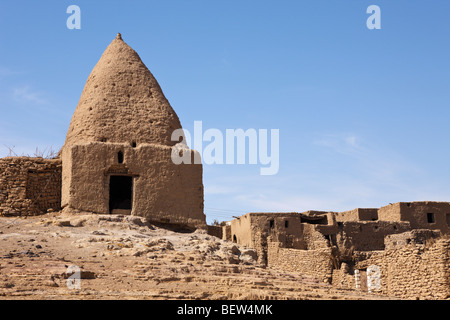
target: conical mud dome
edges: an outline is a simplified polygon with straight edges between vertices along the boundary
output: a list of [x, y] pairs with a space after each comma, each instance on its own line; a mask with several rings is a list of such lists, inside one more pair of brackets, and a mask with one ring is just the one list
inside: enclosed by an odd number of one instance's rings
[[176, 225], [191, 228], [206, 227], [206, 220], [203, 210], [202, 164], [177, 164], [173, 162], [172, 156], [176, 142], [171, 140], [173, 131], [181, 128], [180, 121], [164, 95], [157, 82], [135, 51], [125, 44], [119, 34], [107, 48], [89, 76], [70, 125], [65, 144], [61, 150], [62, 170], [61, 207], [69, 211], [73, 209], [80, 211], [104, 214], [129, 214], [146, 217], [148, 222]]
[[107, 48], [89, 76], [76, 109], [72, 118], [66, 139], [65, 146], [88, 142], [143, 143], [161, 144], [171, 146], [175, 144], [171, 139], [172, 131], [181, 127], [179, 119], [167, 100], [155, 78], [141, 60], [138, 54], [123, 41], [120, 33]]

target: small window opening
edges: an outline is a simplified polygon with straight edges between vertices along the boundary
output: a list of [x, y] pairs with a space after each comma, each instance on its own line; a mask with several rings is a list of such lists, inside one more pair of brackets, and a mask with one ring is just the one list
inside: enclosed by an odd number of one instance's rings
[[236, 235], [233, 235], [233, 242], [236, 243], [237, 243], [237, 239]]
[[270, 220], [269, 223], [270, 228], [273, 229], [274, 227], [274, 220]]
[[288, 228], [289, 226], [289, 221], [287, 220], [285, 220], [285, 228]]
[[101, 138], [100, 141], [103, 142], [107, 142], [107, 139], [105, 138]]
[[124, 160], [124, 156], [122, 151], [119, 151], [118, 154], [118, 163], [123, 163]]
[[132, 143], [132, 147], [135, 148], [136, 148], [137, 144], [134, 140]]
[[435, 221], [434, 213], [427, 213], [427, 222], [430, 223], [434, 223]]

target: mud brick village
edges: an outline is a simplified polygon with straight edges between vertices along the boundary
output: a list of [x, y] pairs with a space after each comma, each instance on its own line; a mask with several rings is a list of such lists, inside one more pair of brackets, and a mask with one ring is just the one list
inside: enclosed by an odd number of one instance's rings
[[[69, 298], [96, 299], [100, 298], [193, 299], [450, 299], [450, 202], [423, 201], [390, 203], [380, 208], [350, 208], [345, 212], [323, 211], [289, 212], [251, 212], [214, 225], [207, 225], [204, 211], [203, 164], [174, 164], [170, 157], [175, 147], [194, 155], [195, 151], [171, 139], [172, 131], [181, 128], [180, 120], [152, 74], [137, 54], [118, 34], [105, 51], [89, 76], [72, 118], [63, 147], [54, 158], [12, 156], [0, 159], [0, 298]], [[79, 270], [81, 285], [74, 289], [68, 287], [68, 281], [75, 271]]]

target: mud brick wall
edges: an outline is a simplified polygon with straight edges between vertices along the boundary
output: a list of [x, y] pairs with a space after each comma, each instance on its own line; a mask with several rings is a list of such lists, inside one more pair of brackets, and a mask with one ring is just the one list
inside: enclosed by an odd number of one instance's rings
[[61, 176], [62, 170], [61, 161], [56, 159], [52, 160], [40, 158], [20, 157], [9, 157], [0, 159], [0, 216], [29, 216], [42, 214], [46, 213], [48, 209], [59, 210], [61, 205]]
[[442, 234], [439, 230], [415, 229], [410, 231], [398, 234], [394, 234], [386, 236], [384, 240], [386, 249], [393, 249], [400, 248], [410, 243], [415, 244], [425, 244], [432, 239], [440, 238]]
[[231, 226], [229, 225], [224, 225], [226, 226], [222, 226], [222, 240], [232, 241], [231, 228]]
[[214, 236], [220, 239], [222, 239], [223, 236], [222, 231], [222, 227], [220, 226], [215, 226], [207, 225], [207, 232], [209, 235]]
[[[63, 149], [62, 156], [63, 165], [62, 178], [62, 206], [78, 210], [108, 215], [111, 211], [109, 202], [110, 196], [111, 177], [118, 174], [132, 177], [132, 184], [131, 215], [145, 217], [150, 223], [159, 223], [186, 226], [190, 228], [206, 228], [206, 217], [203, 212], [204, 206], [204, 195], [202, 177], [203, 171], [201, 164], [175, 164], [171, 157], [173, 149], [168, 146], [143, 143], [133, 147], [128, 143], [89, 142], [89, 143], [72, 145]], [[123, 160], [119, 164], [118, 153], [122, 153]], [[190, 152], [195, 155], [194, 150], [186, 149]]]
[[405, 232], [410, 230], [410, 226], [409, 222], [367, 221], [360, 221], [356, 222], [351, 221], [347, 222], [342, 222], [339, 228], [339, 232], [337, 236], [338, 247], [347, 248], [353, 247], [354, 250], [362, 251], [383, 250], [385, 247], [384, 238], [388, 235]]
[[411, 244], [400, 249], [392, 250], [388, 250], [374, 254], [368, 259], [357, 263], [355, 267], [361, 270], [373, 264], [379, 266], [381, 273], [381, 293], [408, 299], [435, 299], [437, 300], [450, 298], [450, 239], [441, 238], [431, 245], [429, 244], [425, 245]]
[[270, 242], [268, 245], [268, 267], [290, 272], [296, 272], [313, 276], [322, 281], [330, 283], [332, 278], [332, 272], [333, 266], [331, 258], [332, 257], [331, 248], [326, 248], [314, 250], [304, 250], [285, 248], [281, 248], [278, 242]]

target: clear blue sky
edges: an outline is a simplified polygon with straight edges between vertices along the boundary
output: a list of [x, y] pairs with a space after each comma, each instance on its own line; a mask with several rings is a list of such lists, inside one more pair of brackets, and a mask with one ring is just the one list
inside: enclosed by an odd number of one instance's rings
[[[205, 211], [209, 220], [222, 220], [251, 211], [349, 210], [358, 207], [377, 207], [400, 201], [431, 200], [450, 201], [450, 127], [450, 1], [350, 0], [267, 1], [257, 0], [71, 1], [24, 1], [1, 0], [0, 5], [0, 156], [8, 156], [8, 145], [18, 154], [32, 154], [37, 146], [41, 150], [51, 147], [57, 150], [62, 146], [72, 115], [89, 74], [105, 49], [119, 31], [130, 46], [135, 49], [155, 76], [186, 129], [191, 131], [195, 120], [202, 120], [204, 128], [280, 129], [280, 169], [276, 176], [259, 176], [259, 165], [204, 165]], [[81, 30], [68, 30], [66, 8], [73, 3], [81, 7]], [[373, 3], [381, 8], [381, 30], [368, 30], [366, 8]]]

